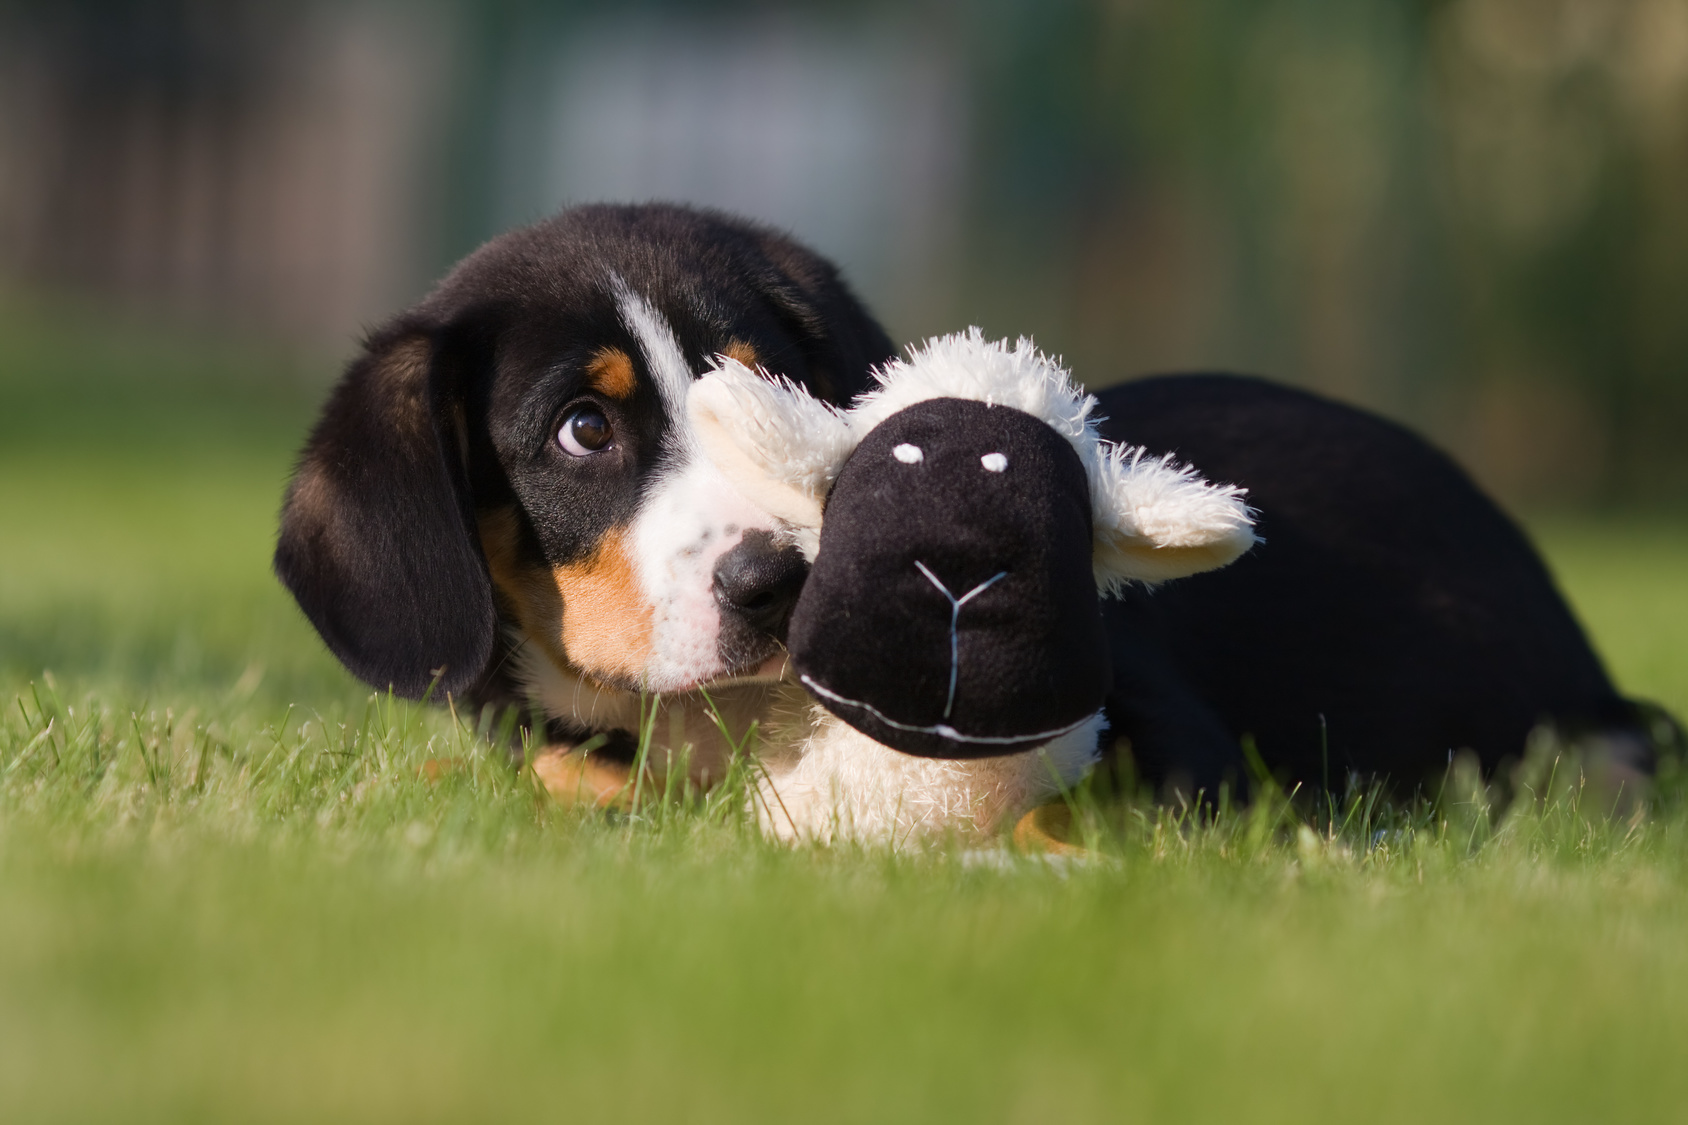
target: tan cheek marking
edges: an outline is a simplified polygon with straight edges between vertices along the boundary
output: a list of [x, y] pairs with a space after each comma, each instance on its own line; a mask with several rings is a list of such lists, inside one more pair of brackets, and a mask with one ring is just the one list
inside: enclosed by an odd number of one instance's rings
[[722, 350], [722, 354], [743, 364], [753, 370], [757, 368], [761, 362], [758, 354], [752, 345], [742, 340], [733, 340]]
[[602, 681], [637, 682], [651, 653], [651, 608], [641, 595], [626, 541], [628, 533], [624, 527], [610, 530], [591, 559], [548, 571], [518, 561], [516, 515], [507, 509], [483, 514], [478, 522], [490, 574], [526, 637], [539, 646], [558, 667], [573, 670]]
[[628, 529], [616, 528], [606, 534], [596, 554], [584, 563], [555, 567], [552, 574], [562, 603], [560, 643], [574, 665], [591, 676], [637, 682], [651, 654], [652, 607], [647, 604], [639, 588], [627, 543]]
[[635, 374], [631, 360], [625, 352], [610, 346], [599, 350], [587, 366], [587, 381], [589, 386], [607, 396], [619, 399], [626, 399], [632, 395], [635, 385]]

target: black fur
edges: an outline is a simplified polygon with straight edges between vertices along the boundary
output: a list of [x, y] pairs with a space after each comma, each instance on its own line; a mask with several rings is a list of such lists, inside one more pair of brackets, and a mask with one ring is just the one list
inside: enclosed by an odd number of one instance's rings
[[[477, 531], [477, 515], [500, 508], [516, 513], [525, 558], [554, 567], [590, 556], [610, 526], [628, 519], [639, 499], [641, 483], [662, 460], [666, 417], [636, 342], [617, 314], [611, 271], [669, 321], [695, 375], [734, 340], [752, 345], [761, 364], [836, 402], [864, 388], [869, 368], [892, 357], [891, 343], [827, 262], [777, 233], [721, 214], [665, 205], [582, 207], [500, 237], [465, 259], [417, 306], [374, 334], [335, 390], [306, 446], [284, 505], [274, 567], [332, 650], [362, 680], [413, 698], [435, 689], [495, 701], [520, 702], [502, 671], [500, 614]], [[583, 384], [585, 365], [605, 346], [622, 348], [635, 360], [637, 388], [629, 400], [598, 402], [612, 418], [626, 455], [561, 465], [552, 441], [559, 410], [593, 396]]]
[[[1137, 769], [1149, 782], [1215, 794], [1221, 783], [1247, 786], [1241, 739], [1251, 736], [1266, 766], [1286, 780], [1341, 788], [1351, 772], [1408, 790], [1445, 769], [1451, 753], [1470, 749], [1487, 770], [1522, 752], [1530, 729], [1548, 720], [1569, 731], [1634, 729], [1635, 707], [1620, 697], [1540, 559], [1521, 531], [1449, 459], [1398, 425], [1313, 395], [1253, 379], [1214, 375], [1162, 377], [1101, 392], [1105, 436], [1193, 464], [1207, 479], [1246, 486], [1264, 542], [1228, 568], [1131, 594], [1105, 608], [1116, 674], [1108, 709], [1113, 730], [1129, 740]], [[1638, 737], [1629, 766], [1650, 773], [1652, 758]]]

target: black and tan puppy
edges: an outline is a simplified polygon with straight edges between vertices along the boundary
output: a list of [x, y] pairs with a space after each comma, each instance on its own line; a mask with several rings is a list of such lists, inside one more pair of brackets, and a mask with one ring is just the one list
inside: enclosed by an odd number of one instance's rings
[[[718, 214], [657, 205], [582, 207], [492, 241], [461, 263], [423, 301], [374, 333], [329, 399], [286, 495], [275, 568], [334, 653], [363, 681], [414, 698], [429, 692], [543, 715], [543, 772], [554, 792], [613, 792], [654, 697], [657, 752], [691, 747], [693, 775], [715, 777], [727, 748], [716, 715], [736, 734], [758, 721], [771, 773], [805, 752], [806, 696], [788, 673], [781, 639], [807, 570], [782, 521], [732, 487], [700, 449], [685, 406], [695, 378], [726, 356], [839, 404], [856, 397], [894, 350], [829, 263], [777, 233]], [[1112, 673], [1106, 716], [1149, 779], [1187, 791], [1244, 779], [1242, 740], [1251, 735], [1269, 767], [1315, 783], [1352, 772], [1413, 785], [1468, 747], [1490, 765], [1517, 752], [1540, 720], [1601, 731], [1639, 773], [1652, 765], [1634, 710], [1619, 697], [1527, 541], [1453, 465], [1411, 434], [1357, 411], [1253, 380], [1184, 376], [1129, 385], [1102, 395], [1103, 437], [1177, 457], [1213, 481], [1246, 488], [1264, 542], [1230, 568], [1131, 592], [1105, 612]], [[990, 827], [961, 796], [932, 804], [937, 829]], [[601, 746], [602, 772], [561, 751], [589, 738]]]
[[712, 683], [735, 718], [758, 717], [783, 663], [777, 638], [805, 574], [800, 554], [772, 542], [772, 521], [726, 489], [684, 427], [684, 401], [693, 378], [722, 354], [788, 377], [827, 401], [849, 399], [894, 349], [829, 263], [773, 231], [715, 213], [653, 205], [582, 207], [498, 238], [465, 259], [422, 302], [373, 334], [330, 398], [306, 447], [285, 501], [275, 568], [334, 653], [362, 680], [416, 699], [429, 690], [486, 703], [541, 704], [553, 743], [607, 735], [609, 757], [631, 745], [643, 691], [674, 701], [661, 732], [704, 748], [715, 727], [691, 692]]

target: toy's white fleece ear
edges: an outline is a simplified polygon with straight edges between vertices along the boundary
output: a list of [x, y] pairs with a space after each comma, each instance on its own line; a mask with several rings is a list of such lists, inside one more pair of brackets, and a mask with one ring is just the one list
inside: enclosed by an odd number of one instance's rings
[[1128, 581], [1160, 582], [1222, 567], [1236, 560], [1256, 543], [1252, 512], [1244, 501], [1245, 491], [1235, 486], [1209, 484], [1194, 469], [1176, 465], [1169, 455], [1150, 458], [1142, 449], [1100, 442], [1096, 457], [1088, 462], [1095, 538], [1093, 567], [1098, 589], [1105, 596], [1117, 596]]
[[717, 367], [693, 383], [687, 395], [689, 421], [707, 456], [746, 497], [795, 529], [813, 532], [821, 526], [823, 500], [856, 442], [847, 423], [831, 407], [785, 379], [756, 373], [738, 360], [717, 356]]

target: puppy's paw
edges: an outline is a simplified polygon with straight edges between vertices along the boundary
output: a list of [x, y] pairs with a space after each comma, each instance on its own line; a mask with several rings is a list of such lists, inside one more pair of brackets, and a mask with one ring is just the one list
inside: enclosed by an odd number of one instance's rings
[[532, 760], [530, 767], [534, 776], [551, 796], [563, 805], [591, 805], [602, 808], [615, 806], [624, 802], [631, 790], [632, 772], [626, 765], [568, 748], [561, 747], [543, 751]]

